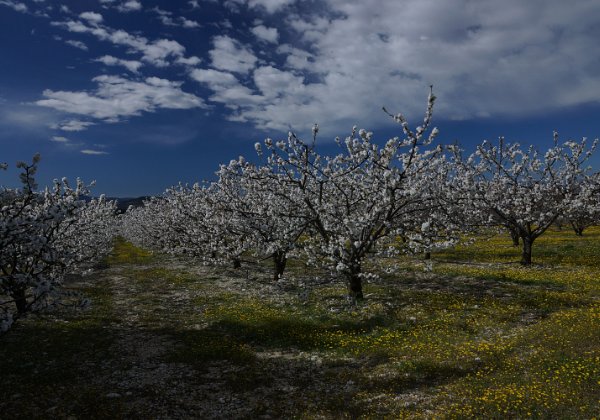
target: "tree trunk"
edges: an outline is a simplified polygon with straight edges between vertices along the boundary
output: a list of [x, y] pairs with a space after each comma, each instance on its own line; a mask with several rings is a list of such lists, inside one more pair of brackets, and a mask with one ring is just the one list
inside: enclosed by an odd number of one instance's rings
[[272, 280], [277, 281], [282, 278], [286, 267], [287, 259], [286, 253], [283, 251], [277, 251], [273, 254], [274, 268], [274, 276]]
[[585, 227], [577, 223], [573, 222], [571, 222], [572, 227], [574, 231], [577, 236], [583, 236], [583, 232], [585, 228]]
[[426, 251], [424, 254], [424, 260], [430, 260], [431, 258], [431, 253], [430, 251]]
[[531, 265], [532, 261], [532, 249], [533, 239], [526, 237], [522, 237], [523, 246], [522, 249], [522, 253], [521, 264], [525, 266], [527, 266]]
[[14, 300], [17, 309], [17, 313], [20, 315], [24, 314], [27, 312], [28, 306], [27, 299], [25, 293], [25, 289], [18, 289], [11, 294], [11, 295]]
[[362, 288], [362, 280], [360, 276], [361, 272], [361, 267], [360, 262], [354, 262], [350, 264], [350, 269], [348, 273], [348, 284], [349, 296], [355, 299], [364, 299]]
[[509, 232], [512, 240], [512, 243], [514, 247], [518, 247], [520, 245], [519, 238], [519, 233], [513, 229], [509, 228]]

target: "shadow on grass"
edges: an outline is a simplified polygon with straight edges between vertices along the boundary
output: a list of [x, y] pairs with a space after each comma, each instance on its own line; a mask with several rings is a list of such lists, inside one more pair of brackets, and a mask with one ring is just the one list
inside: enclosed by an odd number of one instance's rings
[[111, 359], [110, 348], [114, 341], [114, 331], [83, 320], [52, 322], [45, 320], [37, 320], [27, 319], [19, 324], [0, 340], [0, 396], [0, 412], [12, 418], [66, 418], [70, 416], [85, 418], [115, 418], [125, 414], [121, 405], [117, 402], [108, 400], [95, 378], [109, 373], [103, 362]]
[[455, 277], [450, 274], [445, 275], [435, 274], [423, 276], [418, 276], [411, 273], [400, 278], [386, 278], [388, 294], [398, 299], [406, 298], [406, 294], [418, 292], [429, 293], [433, 292], [446, 295], [450, 299], [458, 299], [462, 301], [466, 299], [479, 300], [486, 297], [497, 298], [533, 309], [539, 308], [545, 310], [581, 307], [590, 304], [591, 300], [585, 295], [572, 293], [566, 286], [551, 281], [537, 280], [519, 280], [518, 282], [506, 275], [487, 275], [483, 277], [472, 278], [463, 274], [459, 274]]
[[[473, 371], [427, 361], [412, 363], [409, 368], [403, 366], [391, 375], [379, 376], [369, 375], [378, 364], [388, 363], [390, 354], [381, 355], [374, 360], [372, 355], [356, 359], [321, 359], [318, 352], [303, 352], [320, 349], [322, 343], [306, 334], [316, 326], [309, 322], [292, 322], [267, 322], [253, 328], [242, 323], [220, 322], [208, 329], [196, 331], [163, 331], [177, 339], [183, 345], [169, 356], [170, 362], [190, 364], [199, 372], [205, 372], [212, 366], [220, 366], [223, 370], [218, 379], [224, 389], [235, 394], [236, 398], [252, 409], [252, 416], [269, 415], [273, 417], [304, 416], [310, 417], [322, 415], [332, 418], [353, 418], [373, 414], [373, 406], [364, 400], [366, 395], [376, 393], [401, 394], [450, 382], [467, 375]], [[209, 399], [222, 395], [215, 391], [214, 396], [208, 395], [206, 405], [216, 404]], [[288, 327], [295, 329], [298, 333], [287, 334]]]

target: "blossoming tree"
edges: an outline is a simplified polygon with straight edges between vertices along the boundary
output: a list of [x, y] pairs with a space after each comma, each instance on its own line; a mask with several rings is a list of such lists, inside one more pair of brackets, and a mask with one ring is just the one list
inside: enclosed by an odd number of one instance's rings
[[[430, 185], [430, 171], [443, 164], [442, 147], [430, 147], [438, 132], [435, 128], [428, 134], [435, 98], [431, 92], [428, 99], [427, 111], [422, 125], [412, 131], [403, 115], [391, 115], [402, 127], [405, 138], [391, 138], [382, 148], [374, 143], [372, 133], [354, 128], [344, 142], [338, 141], [342, 151], [334, 156], [319, 155], [315, 144], [318, 126], [313, 127], [313, 144], [304, 143], [291, 132], [286, 141], [274, 142], [269, 138], [263, 143], [267, 150], [263, 174], [274, 182], [284, 182], [292, 186], [301, 199], [296, 203], [303, 208], [299, 213], [306, 219], [311, 232], [303, 248], [311, 262], [320, 263], [337, 271], [346, 279], [350, 297], [363, 298], [362, 279], [368, 274], [364, 272], [364, 260], [376, 254], [394, 254], [399, 251], [396, 238], [404, 237], [409, 249], [426, 249], [439, 240], [442, 230], [448, 234], [453, 230], [448, 221], [439, 210], [439, 204]], [[257, 144], [258, 153], [263, 153], [262, 146]]]
[[40, 157], [35, 154], [32, 164], [18, 162], [17, 167], [21, 169], [20, 179], [23, 186], [19, 189], [3, 188], [0, 192], [0, 303], [2, 330], [6, 331], [15, 320], [30, 312], [40, 311], [60, 302], [62, 281], [65, 274], [85, 269], [108, 253], [112, 244], [112, 223], [116, 203], [107, 201], [103, 197], [86, 201], [82, 196], [88, 193], [88, 189], [79, 179], [73, 189], [65, 179], [55, 181], [52, 187], [38, 192], [34, 177]]
[[522, 241], [522, 252], [521, 263], [529, 266], [532, 262], [532, 245], [559, 217], [568, 214], [585, 200], [589, 190], [580, 188], [579, 182], [588, 170], [584, 165], [595, 149], [597, 142], [587, 149], [585, 139], [580, 143], [569, 141], [559, 146], [557, 133], [554, 133], [554, 145], [543, 156], [532, 146], [524, 150], [518, 143], [513, 144], [507, 143], [501, 137], [497, 146], [485, 141], [467, 159], [463, 159], [456, 149], [453, 157], [457, 170], [455, 184], [460, 185], [465, 207], [465, 213], [490, 225], [503, 226], [519, 236]]

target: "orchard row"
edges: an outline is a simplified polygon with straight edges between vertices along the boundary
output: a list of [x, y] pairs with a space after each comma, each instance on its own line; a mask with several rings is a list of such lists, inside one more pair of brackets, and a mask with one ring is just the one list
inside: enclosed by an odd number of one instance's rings
[[585, 166], [596, 147], [596, 142], [588, 146], [585, 141], [560, 143], [556, 133], [552, 148], [541, 154], [532, 147], [524, 148], [517, 144], [483, 142], [470, 156], [464, 156], [459, 147], [434, 145], [438, 130], [430, 126], [435, 97], [430, 93], [423, 123], [413, 130], [401, 114], [390, 116], [402, 126], [403, 136], [390, 139], [384, 146], [373, 143], [372, 133], [354, 128], [345, 140], [336, 139], [340, 152], [334, 156], [319, 154], [316, 142], [319, 127], [314, 125], [312, 142], [304, 142], [291, 133], [285, 141], [257, 143], [258, 164], [242, 157], [218, 168], [218, 181], [206, 185], [180, 186], [167, 190], [163, 196], [151, 199], [142, 207], [129, 210], [125, 216], [124, 236], [141, 246], [175, 254], [186, 254], [206, 261], [238, 264], [242, 255], [273, 259], [273, 279], [282, 277], [289, 257], [301, 257], [309, 264], [326, 268], [345, 277], [351, 298], [363, 298], [362, 281], [371, 274], [364, 269], [367, 260], [384, 261], [383, 270], [393, 270], [395, 256], [401, 253], [426, 252], [454, 245], [460, 240], [488, 227], [500, 227], [509, 231], [514, 241], [522, 245], [522, 264], [531, 265], [533, 242], [555, 222], [569, 222], [581, 233], [586, 226], [597, 222], [600, 214], [599, 178]]
[[22, 188], [0, 190], [0, 332], [6, 331], [18, 317], [59, 304], [66, 293], [61, 286], [67, 273], [86, 271], [110, 252], [112, 238], [118, 234], [145, 248], [194, 257], [205, 263], [239, 264], [243, 255], [273, 260], [273, 280], [282, 278], [289, 258], [300, 257], [310, 265], [323, 267], [345, 278], [351, 298], [362, 299], [362, 280], [376, 274], [364, 270], [368, 260], [383, 263], [381, 269], [393, 271], [395, 257], [401, 253], [426, 252], [450, 246], [488, 227], [506, 229], [522, 248], [522, 264], [531, 265], [533, 242], [555, 222], [570, 223], [578, 234], [600, 219], [600, 178], [585, 166], [595, 150], [597, 141], [588, 146], [585, 141], [560, 143], [556, 133], [553, 146], [542, 154], [532, 147], [523, 148], [518, 144], [484, 142], [468, 157], [458, 147], [433, 144], [438, 131], [430, 126], [435, 97], [430, 93], [423, 124], [412, 130], [403, 115], [389, 115], [402, 126], [403, 136], [392, 138], [383, 147], [376, 144], [370, 131], [354, 129], [345, 140], [337, 139], [339, 154], [320, 155], [316, 142], [319, 129], [315, 124], [311, 142], [304, 142], [291, 132], [285, 141], [266, 140], [255, 145], [258, 156], [257, 164], [241, 158], [220, 166], [215, 183], [176, 186], [117, 217], [115, 203], [101, 198], [88, 200], [89, 189], [79, 180], [74, 188], [64, 179], [39, 192], [34, 179], [40, 156], [35, 156], [32, 164], [20, 163]]

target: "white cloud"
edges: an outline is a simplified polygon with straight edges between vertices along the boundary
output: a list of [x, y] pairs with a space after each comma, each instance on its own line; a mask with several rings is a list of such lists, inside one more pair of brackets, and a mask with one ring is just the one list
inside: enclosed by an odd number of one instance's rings
[[212, 66], [220, 70], [224, 70], [239, 73], [246, 73], [253, 69], [257, 60], [256, 56], [246, 47], [236, 40], [227, 36], [217, 36], [213, 38], [213, 49], [208, 52], [211, 58]]
[[201, 26], [198, 22], [186, 19], [185, 17], [179, 17], [179, 20], [182, 26], [185, 28], [191, 29], [198, 28]]
[[[435, 111], [437, 118], [450, 119], [530, 115], [567, 106], [599, 101], [600, 81], [600, 55], [598, 51], [600, 4], [597, 0], [580, 0], [569, 4], [559, 0], [508, 0], [501, 4], [494, 0], [446, 0], [400, 0], [393, 2], [377, 0], [325, 0], [316, 8], [288, 7], [286, 16], [280, 21], [269, 20], [269, 25], [281, 33], [287, 43], [265, 53], [265, 59], [270, 65], [258, 61], [250, 49], [230, 37], [217, 37], [210, 55], [214, 69], [229, 72], [227, 76], [206, 73], [207, 69], [189, 75], [215, 91], [209, 100], [224, 104], [231, 109], [230, 119], [251, 122], [260, 127], [286, 130], [289, 124], [304, 129], [319, 121], [323, 133], [342, 134], [355, 123], [378, 126], [392, 123], [381, 111], [382, 104], [394, 112], [403, 112], [417, 125], [424, 109], [428, 86], [432, 83], [438, 100]], [[245, 5], [273, 12], [292, 5], [292, 1], [229, 0], [239, 7]], [[240, 59], [246, 52], [251, 59]]]
[[90, 149], [84, 149], [80, 151], [80, 153], [88, 155], [108, 155], [109, 153], [105, 151], [94, 150]]
[[[213, 91], [207, 100], [224, 105], [229, 110], [228, 119], [250, 122], [260, 127], [286, 130], [289, 125], [303, 129], [319, 121], [323, 132], [343, 133], [354, 124], [385, 124], [389, 121], [380, 110], [383, 104], [394, 112], [403, 112], [414, 122], [421, 114], [430, 83], [437, 95], [436, 116], [446, 119], [460, 119], [507, 115], [529, 115], [566, 106], [598, 101], [600, 55], [598, 51], [600, 4], [597, 0], [578, 0], [568, 4], [560, 0], [507, 0], [501, 4], [494, 0], [418, 0], [399, 0], [392, 2], [377, 0], [323, 0], [319, 2], [300, 2], [293, 0], [226, 0], [210, 7], [226, 6], [239, 10], [251, 8], [251, 14], [261, 20], [250, 20], [248, 28], [254, 37], [227, 21], [211, 23], [222, 32], [213, 38], [207, 54], [187, 57], [183, 39], [149, 39], [139, 33], [115, 29], [104, 24], [99, 13], [89, 12], [53, 24], [75, 34], [85, 34], [122, 48], [129, 55], [126, 61], [116, 53], [101, 59], [107, 65], [121, 65], [134, 72], [140, 69], [139, 63], [163, 67], [182, 64], [190, 78]], [[173, 13], [155, 8], [156, 15], [166, 26], [195, 28], [198, 23]], [[97, 80], [99, 88], [92, 92], [46, 92], [52, 94], [84, 95], [82, 101], [100, 100], [99, 110], [110, 101], [98, 94], [111, 83]], [[104, 7], [116, 9], [130, 2], [123, 0], [99, 0]], [[181, 7], [188, 10], [201, 7], [206, 3], [193, 0], [181, 2]], [[11, 7], [20, 3], [15, 0], [0, 0], [0, 5]], [[69, 101], [66, 97], [57, 102], [66, 108]], [[149, 100], [144, 98], [139, 112], [143, 112]], [[124, 109], [115, 119], [129, 116]], [[265, 14], [280, 13], [276, 19]], [[43, 100], [59, 100], [54, 95]], [[104, 120], [112, 119], [82, 113]]]
[[252, 28], [251, 30], [254, 35], [261, 40], [271, 43], [278, 43], [279, 34], [277, 28], [268, 28], [263, 25], [259, 25]]
[[[196, 69], [190, 73], [190, 77], [199, 82], [204, 84], [214, 92], [209, 99], [214, 102], [223, 104], [233, 112], [226, 117], [231, 121], [250, 122], [261, 128], [283, 130], [294, 124], [299, 115], [296, 110], [302, 111], [302, 105], [312, 98], [309, 88], [304, 84], [304, 78], [289, 72], [279, 70], [271, 66], [264, 66], [256, 69], [253, 74], [253, 80], [258, 92], [242, 84], [233, 74], [210, 69]], [[270, 118], [271, 114], [276, 115], [275, 119]], [[279, 106], [284, 110], [278, 111]]]
[[216, 90], [221, 87], [226, 87], [239, 84], [238, 83], [237, 79], [230, 73], [223, 72], [211, 69], [195, 69], [189, 75], [195, 80], [202, 83], [206, 83], [210, 87]]
[[55, 111], [38, 107], [31, 104], [21, 103], [15, 103], [2, 99], [0, 102], [0, 126], [5, 134], [14, 130], [21, 132], [30, 132], [43, 137], [47, 137], [48, 133], [48, 127], [56, 121], [57, 116]]
[[124, 60], [112, 56], [106, 55], [101, 57], [94, 60], [94, 61], [103, 63], [108, 66], [122, 66], [126, 68], [133, 73], [138, 73], [139, 69], [143, 64], [139, 61], [131, 60]]
[[10, 0], [0, 0], [0, 5], [3, 5], [9, 7], [18, 12], [24, 13], [28, 12], [28, 9], [27, 5], [21, 2], [18, 2]]
[[197, 65], [203, 61], [198, 57], [194, 56], [189, 56], [191, 57], [178, 57], [175, 61], [176, 63], [181, 64], [192, 67]]
[[177, 26], [177, 25], [172, 17], [172, 13], [168, 11], [163, 10], [158, 7], [155, 7], [151, 10], [154, 12], [158, 15], [159, 19], [164, 25], [169, 26]]
[[138, 11], [142, 9], [142, 4], [137, 0], [128, 0], [116, 6], [117, 10], [123, 13], [126, 13], [134, 11]]
[[93, 81], [97, 83], [98, 87], [94, 92], [78, 91], [59, 91], [45, 90], [42, 95], [46, 98], [34, 102], [38, 105], [51, 108], [71, 114], [82, 115], [107, 122], [116, 122], [127, 117], [138, 116], [145, 112], [154, 112], [160, 109], [179, 109], [202, 108], [206, 107], [202, 99], [192, 94], [181, 91], [181, 83], [153, 77], [149, 77], [142, 81], [131, 80], [116, 76], [103, 75], [94, 78]]
[[61, 22], [52, 22], [52, 25], [60, 27], [72, 33], [85, 33], [90, 34], [103, 41], [111, 42], [116, 45], [124, 46], [128, 48], [130, 52], [134, 51], [142, 54], [142, 60], [158, 67], [165, 67], [171, 64], [170, 60], [174, 60], [185, 59], [185, 47], [176, 41], [165, 39], [159, 39], [154, 41], [150, 41], [145, 37], [131, 34], [123, 30], [115, 29], [99, 24], [92, 24], [91, 26], [81, 21], [73, 20], [68, 20]]
[[286, 59], [285, 66], [297, 70], [304, 70], [309, 69], [310, 65], [310, 60], [313, 59], [313, 55], [307, 51], [297, 48], [293, 47], [288, 44], [283, 44], [278, 47], [276, 51], [280, 54], [286, 54]]
[[273, 13], [279, 11], [287, 6], [293, 4], [296, 0], [248, 0], [248, 6], [255, 8], [263, 8], [269, 13]]
[[282, 10], [286, 7], [295, 3], [295, 0], [227, 0], [224, 4], [232, 10], [237, 10], [238, 6], [244, 4], [251, 8], [266, 11], [269, 15], [274, 13]]
[[199, 28], [201, 26], [198, 22], [190, 20], [186, 18], [181, 16], [176, 18], [173, 17], [173, 13], [168, 11], [163, 10], [158, 7], [155, 7], [151, 10], [157, 14], [159, 19], [163, 25], [168, 26], [181, 27], [189, 29]]
[[82, 50], [87, 51], [88, 49], [87, 45], [80, 41], [74, 40], [65, 40], [65, 43], [69, 45]]
[[89, 127], [95, 125], [95, 123], [87, 121], [73, 120], [67, 120], [55, 125], [51, 125], [51, 128], [58, 129], [63, 131], [72, 132], [84, 131]]
[[191, 78], [205, 85], [214, 92], [209, 99], [214, 102], [220, 103], [237, 112], [235, 114], [226, 116], [226, 118], [232, 121], [248, 121], [240, 114], [245, 110], [251, 109], [265, 102], [264, 96], [255, 93], [249, 88], [241, 84], [233, 74], [212, 69], [196, 69], [189, 73]]
[[176, 41], [164, 39], [161, 39], [145, 45], [143, 47], [144, 59], [158, 66], [163, 66], [167, 65], [166, 59], [170, 57], [174, 57], [177, 59], [183, 57], [186, 49]]
[[66, 137], [62, 136], [53, 136], [52, 138], [51, 136], [51, 141], [61, 143], [68, 143], [69, 141]]
[[254, 73], [254, 83], [264, 96], [268, 98], [275, 98], [279, 96], [296, 96], [297, 99], [304, 94], [306, 87], [304, 84], [304, 78], [295, 75], [289, 72], [279, 70], [271, 66], [264, 66], [257, 69]]
[[93, 12], [84, 12], [79, 15], [79, 17], [83, 19], [88, 21], [89, 23], [98, 24], [102, 22], [103, 18], [101, 14]]

